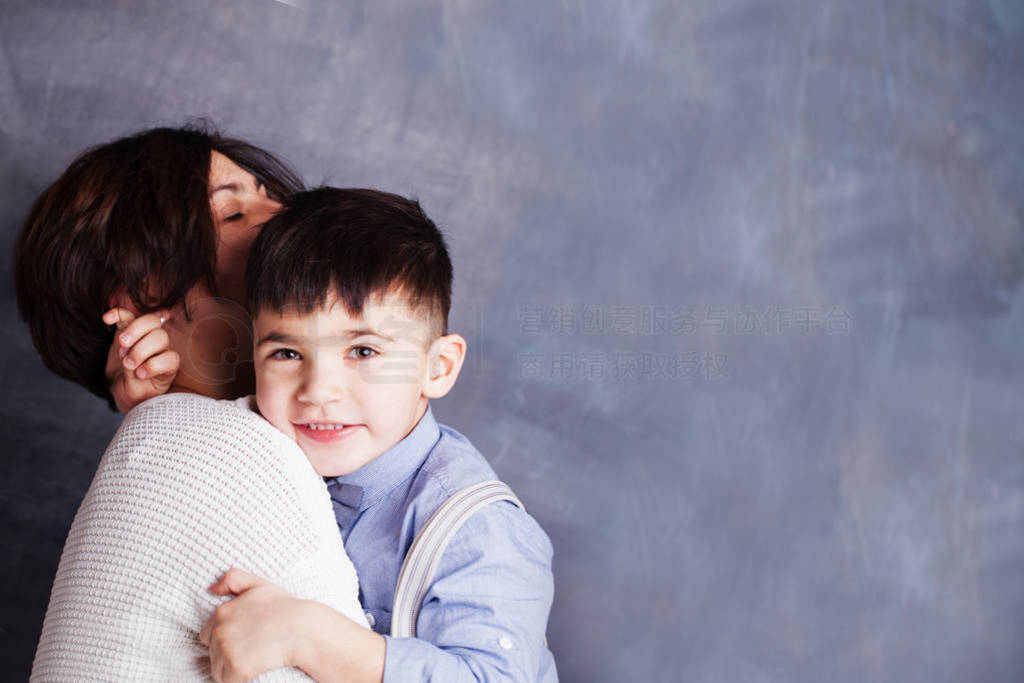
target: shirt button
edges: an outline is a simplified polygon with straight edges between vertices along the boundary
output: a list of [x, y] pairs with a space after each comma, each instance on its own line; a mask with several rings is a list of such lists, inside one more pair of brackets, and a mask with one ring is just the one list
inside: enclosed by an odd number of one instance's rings
[[375, 625], [375, 619], [371, 612], [367, 611], [367, 612], [363, 613], [370, 628], [373, 629]]
[[505, 650], [509, 650], [513, 648], [514, 644], [509, 638], [505, 637], [501, 637], [498, 641], [499, 646]]

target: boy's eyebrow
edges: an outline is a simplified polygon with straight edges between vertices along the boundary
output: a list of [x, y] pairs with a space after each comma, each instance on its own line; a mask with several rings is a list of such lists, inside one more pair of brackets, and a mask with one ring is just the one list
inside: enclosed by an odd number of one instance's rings
[[[354, 330], [349, 330], [339, 335], [323, 335], [318, 339], [326, 339], [339, 338], [348, 341], [366, 336], [373, 336], [391, 342], [395, 342], [394, 338], [384, 333], [370, 329], [356, 329]], [[302, 335], [301, 337], [274, 331], [272, 331], [263, 336], [257, 341], [256, 346], [260, 346], [267, 343], [276, 343], [296, 345], [302, 341], [306, 341], [310, 338]]]
[[274, 331], [272, 331], [258, 340], [255, 346], [260, 346], [267, 343], [272, 343], [295, 344], [298, 340], [298, 338], [293, 336]]
[[341, 336], [350, 340], [353, 339], [366, 336], [374, 336], [389, 341], [396, 341], [393, 337], [377, 330], [367, 328], [365, 329], [361, 329], [351, 330], [345, 333]]

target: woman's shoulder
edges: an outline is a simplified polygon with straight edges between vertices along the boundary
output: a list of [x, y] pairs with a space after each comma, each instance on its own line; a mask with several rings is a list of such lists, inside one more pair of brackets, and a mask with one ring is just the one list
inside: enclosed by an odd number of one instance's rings
[[173, 393], [146, 400], [128, 413], [108, 446], [107, 454], [110, 458], [121, 457], [161, 460], [180, 458], [189, 462], [206, 461], [223, 463], [245, 461], [251, 465], [259, 461], [284, 463], [301, 468], [309, 466], [296, 444], [240, 401], [218, 400], [191, 393]]
[[178, 412], [188, 413], [205, 412], [225, 412], [238, 411], [256, 414], [251, 402], [252, 396], [248, 396], [233, 400], [226, 400], [214, 399], [200, 394], [189, 392], [170, 392], [148, 399], [140, 403], [127, 414], [126, 418], [139, 414], [166, 414]]
[[307, 515], [309, 505], [330, 505], [329, 500], [317, 502], [328, 495], [322, 478], [315, 472], [298, 445], [254, 412], [233, 401], [216, 400], [194, 394], [176, 393], [148, 400], [130, 411], [107, 448], [97, 470], [92, 487], [98, 490], [104, 485], [142, 487], [159, 498], [182, 499], [210, 498], [222, 507], [237, 504], [250, 505], [252, 500], [260, 500], [265, 507], [290, 509], [292, 515]]
[[194, 437], [211, 431], [229, 434], [235, 438], [241, 433], [250, 432], [257, 438], [276, 438], [282, 435], [249, 406], [248, 397], [235, 400], [219, 400], [192, 393], [179, 392], [162, 395], [142, 402], [127, 414], [119, 431], [136, 431], [142, 429], [152, 433], [170, 433]]

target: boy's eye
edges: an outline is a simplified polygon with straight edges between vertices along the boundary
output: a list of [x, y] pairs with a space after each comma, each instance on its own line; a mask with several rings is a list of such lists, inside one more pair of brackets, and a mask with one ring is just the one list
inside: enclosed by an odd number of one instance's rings
[[270, 354], [269, 358], [279, 360], [296, 360], [301, 359], [301, 355], [295, 350], [285, 348], [276, 350]]
[[350, 349], [348, 355], [351, 358], [361, 360], [371, 358], [379, 353], [375, 349], [365, 346], [357, 346]]
[[240, 212], [233, 214], [223, 218], [222, 221], [225, 222], [231, 222], [239, 220], [243, 218], [243, 214]]

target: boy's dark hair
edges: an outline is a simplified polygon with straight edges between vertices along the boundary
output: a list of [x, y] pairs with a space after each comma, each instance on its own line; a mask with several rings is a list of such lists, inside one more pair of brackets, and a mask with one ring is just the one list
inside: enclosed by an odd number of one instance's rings
[[114, 332], [100, 320], [114, 296], [123, 291], [142, 313], [179, 304], [200, 280], [216, 295], [215, 269], [217, 236], [209, 201], [208, 182], [212, 150], [219, 151], [265, 184], [269, 197], [281, 200], [302, 189], [301, 181], [287, 166], [263, 149], [197, 127], [151, 129], [93, 148], [77, 157], [63, 174], [36, 199], [14, 244], [14, 273], [19, 310], [48, 369], [112, 402], [104, 367]]
[[447, 318], [450, 307], [453, 271], [443, 235], [415, 201], [374, 189], [342, 189], [325, 187], [292, 195], [280, 212], [267, 222], [253, 244], [246, 272], [246, 296], [249, 313], [254, 317], [265, 308], [281, 312], [287, 307], [306, 314], [326, 304], [331, 296], [336, 294], [351, 315], [360, 315], [367, 297], [398, 291], [415, 311], [427, 318], [435, 335], [447, 334]]

